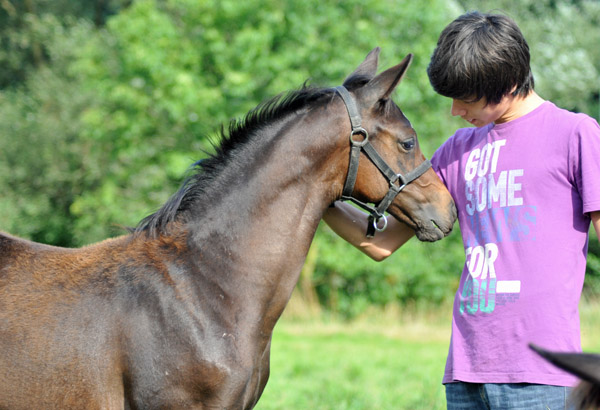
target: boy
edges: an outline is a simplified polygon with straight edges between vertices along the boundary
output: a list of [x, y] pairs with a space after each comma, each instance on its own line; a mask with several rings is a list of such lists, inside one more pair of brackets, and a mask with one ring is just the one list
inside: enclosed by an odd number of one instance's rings
[[[442, 31], [427, 72], [434, 91], [452, 99], [451, 115], [460, 116], [476, 127], [460, 129], [437, 150], [432, 159], [432, 165], [455, 199], [466, 258], [454, 305], [451, 342], [444, 377], [448, 409], [566, 409], [569, 389], [577, 380], [543, 360], [527, 347], [530, 342], [554, 351], [580, 351], [578, 304], [583, 284], [590, 222], [594, 225], [596, 234], [600, 234], [600, 128], [595, 120], [583, 114], [575, 114], [558, 108], [535, 93], [528, 46], [515, 22], [503, 15], [472, 12], [459, 17]], [[412, 237], [411, 229], [392, 219], [387, 230], [370, 239], [364, 237], [367, 216], [349, 205], [338, 203], [326, 212], [324, 219], [335, 232], [374, 259], [381, 261]]]

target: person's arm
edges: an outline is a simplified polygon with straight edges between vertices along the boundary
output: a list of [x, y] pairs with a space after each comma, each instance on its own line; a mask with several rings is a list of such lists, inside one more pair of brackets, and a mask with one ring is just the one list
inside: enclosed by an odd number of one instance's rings
[[324, 214], [323, 219], [332, 230], [342, 238], [376, 261], [382, 261], [409, 240], [414, 235], [414, 231], [406, 225], [398, 221], [392, 217], [388, 217], [388, 227], [382, 232], [377, 232], [373, 238], [366, 237], [366, 233], [368, 221], [368, 215], [353, 206], [343, 202], [336, 202], [334, 207], [328, 208]]
[[590, 213], [592, 224], [594, 226], [597, 237], [600, 239], [600, 211], [595, 211]]

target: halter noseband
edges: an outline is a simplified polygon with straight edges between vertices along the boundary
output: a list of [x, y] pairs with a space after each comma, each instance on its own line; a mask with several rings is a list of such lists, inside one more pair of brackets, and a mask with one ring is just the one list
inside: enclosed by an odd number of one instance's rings
[[[418, 178], [431, 167], [431, 163], [427, 159], [414, 169], [405, 175], [395, 173], [392, 169], [378, 153], [369, 141], [368, 133], [361, 125], [361, 118], [354, 100], [348, 90], [343, 86], [338, 86], [334, 89], [340, 94], [349, 114], [352, 130], [349, 138], [351, 145], [349, 168], [341, 199], [351, 201], [369, 212], [367, 237], [372, 237], [376, 231], [384, 231], [387, 226], [387, 218], [384, 214], [396, 196], [411, 182]], [[362, 150], [388, 181], [390, 186], [389, 190], [380, 203], [375, 207], [353, 198], [352, 194], [357, 177], [360, 154]], [[354, 136], [359, 134], [363, 136], [361, 141], [354, 140]], [[381, 218], [384, 222], [382, 228], [378, 224]]]

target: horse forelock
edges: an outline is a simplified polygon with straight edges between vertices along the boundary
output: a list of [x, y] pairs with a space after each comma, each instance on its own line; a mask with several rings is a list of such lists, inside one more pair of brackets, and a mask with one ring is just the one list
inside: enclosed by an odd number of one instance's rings
[[154, 236], [165, 232], [168, 225], [190, 210], [199, 198], [206, 198], [215, 180], [224, 170], [245, 159], [240, 153], [243, 147], [264, 137], [270, 124], [296, 112], [316, 102], [326, 95], [334, 95], [334, 90], [330, 88], [322, 88], [310, 87], [305, 84], [299, 89], [280, 94], [257, 106], [240, 119], [232, 120], [226, 133], [224, 126], [221, 130], [219, 143], [213, 143], [214, 153], [207, 153], [208, 157], [193, 164], [188, 171], [188, 176], [179, 189], [158, 211], [143, 219], [132, 232], [135, 234], [146, 234]]

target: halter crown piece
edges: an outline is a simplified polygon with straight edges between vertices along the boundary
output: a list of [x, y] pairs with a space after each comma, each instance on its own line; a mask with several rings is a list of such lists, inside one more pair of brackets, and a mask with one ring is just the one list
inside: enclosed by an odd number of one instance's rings
[[[348, 173], [344, 186], [341, 199], [345, 201], [351, 201], [370, 213], [366, 236], [373, 237], [376, 231], [382, 231], [386, 229], [387, 223], [386, 211], [396, 196], [411, 182], [418, 178], [431, 167], [430, 161], [426, 160], [414, 169], [405, 175], [395, 173], [392, 169], [378, 153], [370, 142], [368, 133], [361, 125], [361, 118], [354, 100], [348, 90], [343, 86], [334, 87], [343, 100], [349, 114], [352, 130], [349, 138], [351, 146]], [[386, 195], [376, 207], [353, 198], [352, 194], [357, 177], [360, 155], [363, 151], [369, 159], [378, 169], [389, 182], [390, 187]], [[355, 135], [362, 135], [362, 140], [355, 140]], [[379, 222], [383, 218], [383, 226], [379, 227]]]

